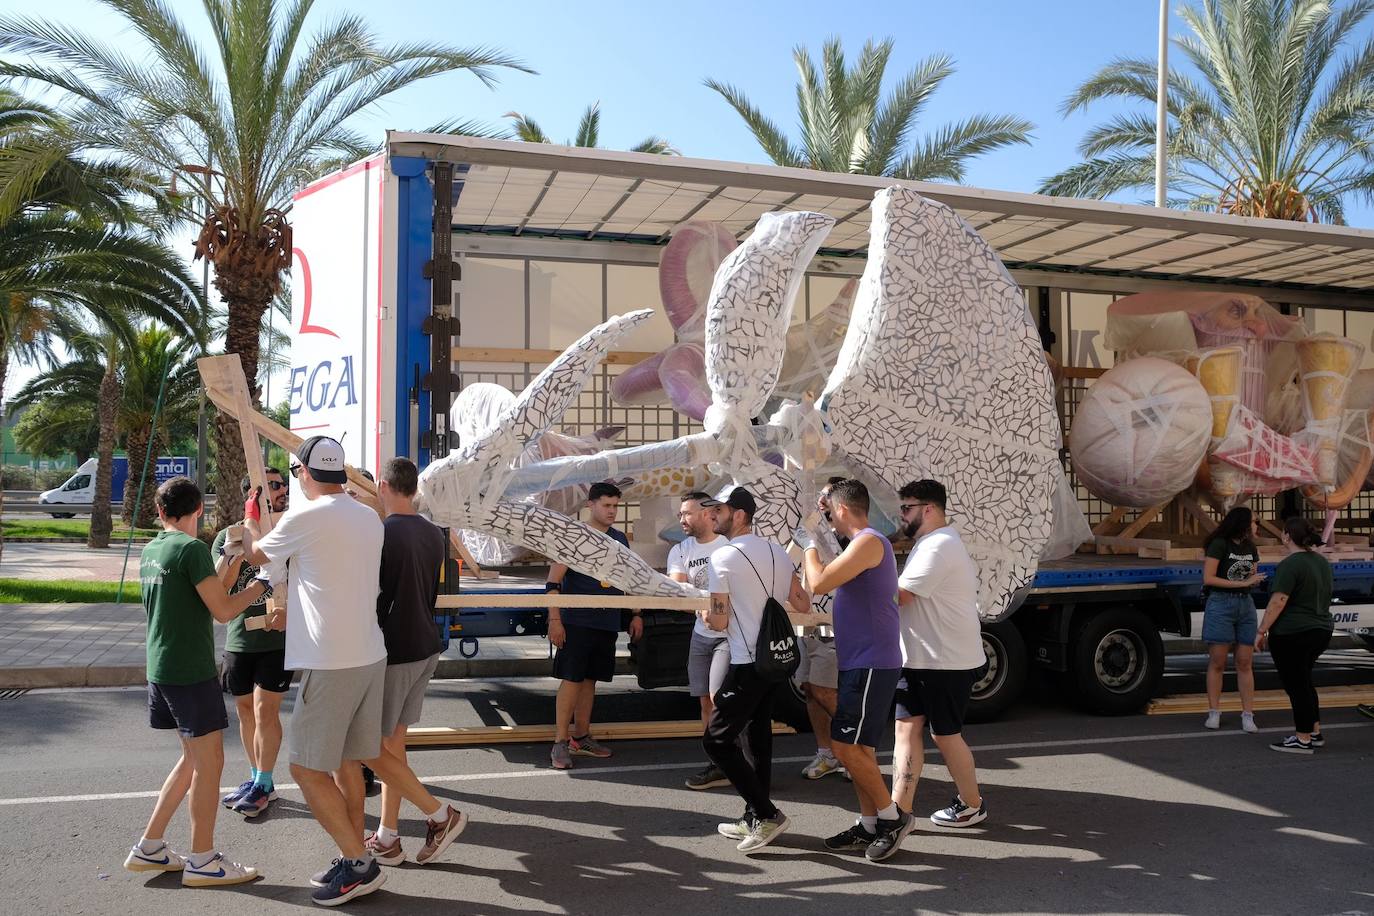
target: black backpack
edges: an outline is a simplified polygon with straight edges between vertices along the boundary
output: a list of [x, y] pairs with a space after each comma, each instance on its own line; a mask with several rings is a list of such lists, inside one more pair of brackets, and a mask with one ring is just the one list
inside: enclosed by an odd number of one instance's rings
[[[754, 571], [766, 595], [756, 644], [752, 659], [757, 675], [764, 681], [779, 682], [789, 679], [799, 667], [800, 653], [794, 629], [784, 607], [771, 593], [772, 589], [766, 584], [745, 552], [737, 545], [730, 545], [736, 547]], [[775, 579], [776, 561], [770, 547], [770, 555], [774, 561], [773, 573]]]

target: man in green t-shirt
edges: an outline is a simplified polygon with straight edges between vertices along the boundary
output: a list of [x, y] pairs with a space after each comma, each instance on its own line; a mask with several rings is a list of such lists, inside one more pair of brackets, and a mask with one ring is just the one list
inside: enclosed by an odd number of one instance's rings
[[[163, 785], [142, 838], [132, 848], [124, 864], [129, 871], [181, 871], [183, 886], [212, 886], [243, 883], [257, 878], [257, 870], [231, 861], [215, 850], [213, 834], [218, 806], [218, 786], [223, 767], [223, 734], [228, 724], [214, 659], [213, 621], [228, 622], [271, 591], [267, 583], [260, 580], [231, 597], [219, 580], [207, 546], [194, 537], [204, 505], [195, 482], [180, 476], [160, 485], [155, 501], [163, 530], [143, 550], [140, 563], [141, 595], [147, 618], [147, 669], [150, 724], [154, 729], [177, 729], [183, 753]], [[192, 836], [189, 856], [173, 852], [163, 838], [167, 825], [189, 791]]]
[[[223, 805], [247, 817], [257, 817], [276, 799], [273, 772], [283, 738], [280, 716], [281, 702], [292, 681], [292, 672], [285, 669], [285, 632], [279, 628], [248, 629], [245, 621], [268, 613], [265, 600], [252, 604], [244, 614], [229, 622], [225, 642], [224, 688], [236, 701], [241, 739], [250, 768], [250, 778], [222, 798]], [[234, 594], [250, 586], [261, 570], [243, 561], [240, 543], [228, 541], [229, 527], [218, 533], [211, 550], [221, 582]], [[280, 514], [288, 509], [288, 483], [280, 469], [268, 467], [264, 474], [271, 513]], [[246, 476], [241, 483], [242, 496], [248, 498], [253, 487]], [[242, 524], [256, 524], [250, 518]]]

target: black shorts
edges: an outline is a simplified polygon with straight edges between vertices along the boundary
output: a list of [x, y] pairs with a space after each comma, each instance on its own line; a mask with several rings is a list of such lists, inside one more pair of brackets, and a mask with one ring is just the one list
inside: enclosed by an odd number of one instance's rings
[[290, 688], [293, 672], [284, 669], [284, 649], [261, 652], [241, 652], [225, 651], [224, 658], [223, 688], [226, 692], [235, 697], [249, 696], [256, 686], [270, 692], [284, 693]]
[[213, 678], [191, 685], [171, 685], [147, 683], [150, 724], [153, 729], [176, 729], [181, 737], [192, 738], [207, 735], [228, 728], [228, 719], [218, 679]]
[[964, 670], [902, 669], [896, 693], [896, 718], [925, 717], [933, 735], [940, 736], [956, 735], [961, 732], [972, 688], [982, 670], [981, 668]]
[[553, 665], [553, 676], [561, 680], [576, 682], [587, 680], [612, 682], [615, 670], [615, 652], [618, 632], [571, 624], [564, 624], [566, 637], [564, 646], [556, 652]]
[[841, 670], [838, 675], [836, 708], [831, 723], [831, 740], [848, 744], [858, 744], [875, 748], [879, 745], [890, 722], [894, 693], [901, 669], [861, 669]]

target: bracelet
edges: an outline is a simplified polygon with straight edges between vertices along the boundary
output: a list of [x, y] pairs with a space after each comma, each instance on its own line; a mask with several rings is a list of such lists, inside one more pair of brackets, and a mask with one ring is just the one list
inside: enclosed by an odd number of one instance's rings
[[555, 582], [545, 582], [545, 593], [557, 592], [561, 593], [562, 586], [561, 583]]

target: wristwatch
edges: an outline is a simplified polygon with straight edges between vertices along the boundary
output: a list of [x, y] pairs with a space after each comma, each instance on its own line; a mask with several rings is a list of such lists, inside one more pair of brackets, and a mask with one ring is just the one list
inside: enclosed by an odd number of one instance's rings
[[549, 581], [545, 583], [545, 593], [557, 592], [561, 593], [562, 586], [561, 583]]

